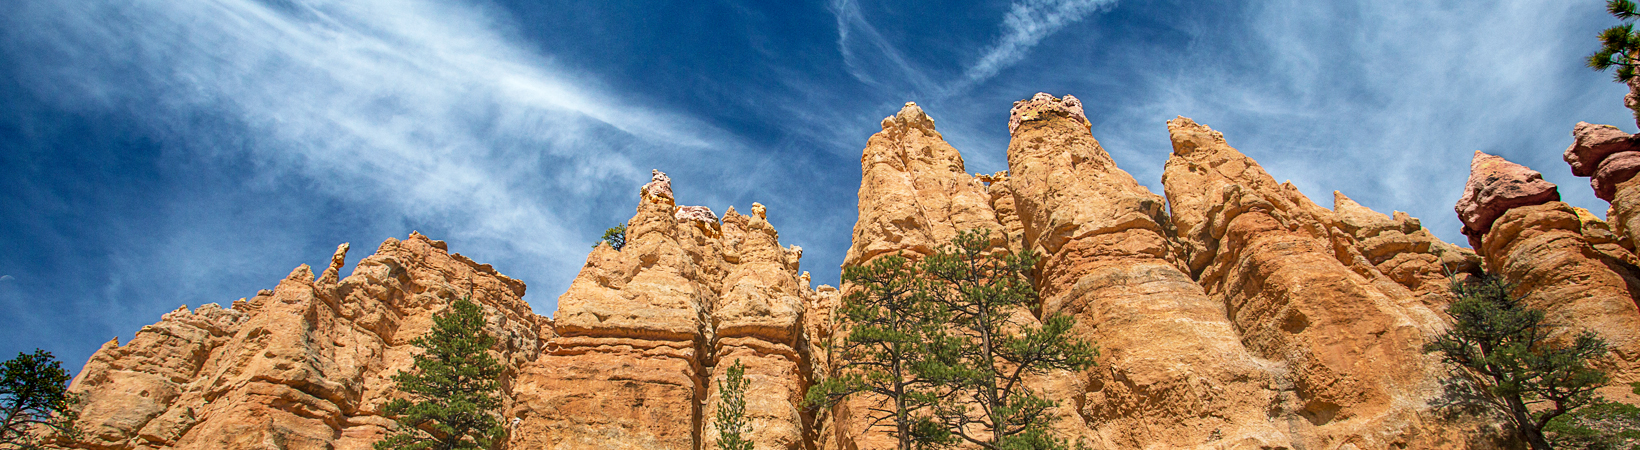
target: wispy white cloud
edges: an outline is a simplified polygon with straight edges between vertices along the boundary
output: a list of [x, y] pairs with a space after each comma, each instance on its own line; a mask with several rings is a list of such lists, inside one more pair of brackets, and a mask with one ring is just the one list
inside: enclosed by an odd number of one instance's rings
[[1475, 149], [1496, 153], [1539, 170], [1560, 186], [1563, 197], [1574, 205], [1604, 212], [1606, 204], [1593, 198], [1586, 179], [1571, 177], [1560, 153], [1570, 142], [1570, 127], [1579, 120], [1613, 123], [1627, 129], [1632, 122], [1622, 104], [1623, 87], [1581, 66], [1581, 59], [1598, 45], [1594, 35], [1609, 19], [1595, 2], [1541, 2], [1518, 0], [1487, 3], [1316, 2], [1294, 0], [1263, 3], [1232, 14], [1183, 24], [1193, 36], [1184, 51], [1165, 53], [1141, 45], [1123, 50], [1142, 80], [1133, 83], [1138, 98], [1089, 107], [1089, 113], [1104, 119], [1094, 132], [1123, 166], [1156, 190], [1168, 146], [1163, 121], [1182, 114], [1224, 131], [1231, 144], [1258, 159], [1277, 180], [1289, 180], [1321, 205], [1330, 207], [1333, 189], [1381, 211], [1406, 210], [1447, 242], [1464, 243], [1452, 208], [1468, 175], [1469, 157]]
[[[871, 72], [878, 71], [884, 64], [893, 69], [892, 78], [908, 82], [913, 90], [920, 92], [934, 92], [937, 85], [905, 58], [903, 54], [872, 25], [862, 13], [857, 0], [832, 0], [829, 6], [836, 20], [838, 37], [837, 44], [849, 73], [859, 80], [867, 83], [881, 85], [891, 81], [873, 76]], [[867, 56], [857, 53], [855, 45], [863, 45]], [[859, 39], [854, 38], [856, 32], [860, 34]]]
[[[1001, 32], [996, 40], [979, 52], [980, 56], [973, 62], [963, 62], [966, 67], [958, 79], [941, 82], [931, 80], [922, 69], [906, 59], [903, 54], [874, 27], [862, 13], [856, 0], [833, 0], [830, 7], [837, 21], [838, 46], [850, 73], [862, 81], [875, 84], [883, 83], [871, 74], [885, 66], [894, 69], [893, 76], [910, 82], [916, 93], [941, 98], [959, 94], [993, 77], [999, 72], [1020, 62], [1045, 38], [1086, 17], [1114, 6], [1118, 0], [1015, 0], [999, 24]], [[862, 46], [881, 60], [877, 60], [857, 53], [856, 46]], [[860, 39], [853, 38], [855, 32], [861, 33]]]
[[[40, 69], [61, 101], [101, 108], [126, 108], [159, 129], [178, 133], [205, 155], [252, 159], [262, 174], [250, 184], [312, 186], [325, 196], [358, 205], [378, 205], [391, 216], [370, 219], [382, 223], [436, 223], [453, 231], [447, 238], [473, 243], [458, 250], [523, 267], [539, 312], [546, 315], [585, 257], [586, 238], [576, 231], [592, 212], [591, 199], [633, 187], [649, 173], [632, 162], [636, 153], [687, 155], [738, 150], [735, 138], [693, 118], [649, 108], [599, 87], [599, 83], [557, 66], [549, 57], [519, 46], [509, 24], [481, 5], [425, 0], [199, 0], [89, 1], [30, 5], [13, 22], [66, 57]], [[200, 117], [221, 117], [244, 126], [251, 138], [212, 138], [196, 125]]]
[[1094, 13], [1108, 9], [1116, 4], [1117, 0], [1018, 0], [1013, 3], [1002, 22], [1003, 33], [1000, 38], [984, 51], [979, 59], [965, 70], [960, 80], [949, 87], [948, 91], [959, 92], [991, 78], [1004, 69], [1018, 63], [1026, 57], [1029, 51], [1045, 38]]

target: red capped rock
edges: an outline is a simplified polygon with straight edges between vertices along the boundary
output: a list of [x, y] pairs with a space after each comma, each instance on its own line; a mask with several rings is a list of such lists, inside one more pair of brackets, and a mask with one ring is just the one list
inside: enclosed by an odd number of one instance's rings
[[1460, 220], [1464, 224], [1463, 233], [1470, 238], [1471, 244], [1479, 251], [1479, 238], [1490, 230], [1494, 221], [1505, 212], [1512, 208], [1542, 204], [1560, 199], [1557, 186], [1543, 179], [1540, 173], [1500, 157], [1476, 151], [1472, 160], [1471, 171], [1464, 193], [1455, 208]]
[[1062, 98], [1056, 98], [1049, 94], [1039, 92], [1030, 99], [1015, 101], [1010, 111], [1009, 134], [1015, 133], [1021, 124], [1031, 121], [1045, 119], [1057, 116], [1068, 118], [1086, 128], [1089, 124], [1079, 100], [1073, 96], [1067, 95]]

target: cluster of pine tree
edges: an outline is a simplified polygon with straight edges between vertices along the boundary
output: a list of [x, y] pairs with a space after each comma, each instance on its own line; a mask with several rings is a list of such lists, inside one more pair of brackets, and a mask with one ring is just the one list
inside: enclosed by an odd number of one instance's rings
[[1023, 382], [1027, 376], [1058, 370], [1082, 370], [1094, 364], [1096, 348], [1072, 334], [1073, 318], [1055, 313], [1035, 321], [1030, 312], [1040, 304], [1029, 275], [1039, 258], [1028, 251], [1010, 252], [993, 248], [988, 230], [962, 232], [950, 244], [914, 263], [900, 256], [885, 256], [863, 266], [844, 268], [843, 281], [852, 286], [839, 311], [847, 331], [840, 342], [830, 344], [834, 372], [808, 391], [807, 405], [822, 408], [865, 393], [871, 416], [866, 419], [890, 428], [901, 450], [939, 447], [963, 442], [985, 449], [1065, 449], [1069, 443], [1049, 433], [1050, 411], [1057, 403], [1035, 392]]

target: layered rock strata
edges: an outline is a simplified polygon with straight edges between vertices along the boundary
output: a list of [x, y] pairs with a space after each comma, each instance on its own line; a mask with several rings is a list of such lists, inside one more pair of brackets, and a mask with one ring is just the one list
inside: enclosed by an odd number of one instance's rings
[[[1546, 311], [1546, 321], [1566, 333], [1593, 330], [1611, 345], [1612, 357], [1606, 363], [1619, 384], [1640, 380], [1640, 310], [1636, 303], [1640, 280], [1636, 275], [1635, 254], [1620, 245], [1605, 223], [1586, 211], [1540, 195], [1541, 201], [1528, 203], [1479, 195], [1504, 190], [1490, 185], [1515, 184], [1507, 189], [1520, 189], [1522, 174], [1537, 174], [1529, 169], [1498, 157], [1476, 152], [1476, 160], [1490, 160], [1488, 164], [1475, 163], [1464, 198], [1460, 200], [1459, 215], [1463, 217], [1464, 205], [1475, 205], [1474, 209], [1496, 211], [1491, 222], [1466, 223], [1466, 229], [1489, 230], [1479, 238], [1487, 270], [1516, 284], [1514, 292], [1530, 306]], [[1555, 185], [1531, 176], [1533, 182], [1524, 186], [1541, 191], [1555, 191]], [[1589, 153], [1582, 153], [1584, 165], [1573, 164], [1575, 173], [1589, 173]], [[1611, 389], [1604, 394], [1616, 398], [1628, 397], [1627, 389]]]
[[300, 266], [274, 288], [235, 302], [229, 309], [211, 303], [190, 311], [182, 307], [142, 330], [124, 346], [113, 340], [96, 352], [74, 380], [71, 390], [85, 396], [79, 424], [87, 433], [77, 447], [99, 449], [369, 449], [393, 424], [381, 415], [381, 407], [395, 396], [391, 375], [410, 366], [413, 339], [432, 327], [432, 316], [454, 300], [469, 295], [487, 311], [489, 332], [499, 339], [493, 351], [509, 368], [537, 358], [545, 322], [522, 301], [525, 285], [458, 254], [447, 253], [445, 244], [413, 232], [407, 240], [388, 239], [374, 255], [361, 260], [348, 278], [336, 280], [348, 247], [344, 243], [318, 281], [306, 265]]
[[[1375, 265], [1353, 258], [1360, 249], [1356, 233], [1344, 233], [1338, 215], [1314, 204], [1290, 184], [1277, 184], [1257, 163], [1228, 145], [1220, 133], [1182, 117], [1168, 122], [1174, 152], [1165, 166], [1163, 180], [1173, 219], [1191, 271], [1211, 298], [1223, 303], [1245, 346], [1256, 356], [1285, 364], [1287, 384], [1277, 390], [1278, 400], [1270, 405], [1272, 416], [1283, 419], [1296, 444], [1307, 448], [1429, 448], [1480, 444], [1471, 441], [1473, 434], [1437, 420], [1427, 404], [1441, 393], [1439, 383], [1443, 374], [1437, 363], [1420, 351], [1424, 341], [1443, 326], [1440, 317], [1401, 284], [1384, 282], [1374, 275]], [[1344, 207], [1346, 217], [1363, 215]], [[1358, 233], [1365, 224], [1353, 219]]]
[[1064, 313], [1076, 317], [1078, 334], [1102, 347], [1098, 366], [1086, 372], [1080, 391], [1072, 393], [1083, 417], [1095, 430], [1095, 439], [1102, 448], [1287, 448], [1293, 444], [1284, 424], [1273, 421], [1269, 410], [1284, 369], [1281, 365], [1254, 357], [1241, 343], [1222, 302], [1211, 299], [1185, 271], [1161, 197], [1150, 192], [1117, 166], [1091, 135], [1080, 104], [1073, 96], [1060, 98], [1039, 94], [1014, 104], [1008, 180], [1023, 229], [1023, 245], [1044, 256], [1037, 281], [1043, 301], [1042, 314]]
[[626, 245], [618, 251], [604, 243], [595, 248], [568, 291], [560, 296], [553, 326], [558, 336], [549, 342], [543, 356], [520, 367], [517, 384], [521, 389], [511, 414], [523, 419], [510, 444], [515, 448], [693, 449], [698, 445], [699, 405], [706, 395], [702, 377], [710, 336], [708, 309], [715, 299], [710, 270], [696, 259], [696, 228], [680, 221], [668, 176], [656, 170], [653, 180], [642, 188], [637, 213], [626, 225]]
[[626, 246], [619, 250], [600, 244], [567, 292], [561, 296], [554, 324], [557, 335], [540, 358], [520, 368], [518, 400], [512, 414], [522, 418], [512, 448], [696, 449], [714, 447], [716, 434], [710, 422], [719, 394], [717, 388], [731, 363], [741, 361], [751, 382], [746, 409], [758, 449], [798, 449], [805, 443], [808, 423], [798, 407], [808, 379], [803, 314], [807, 298], [818, 296], [798, 273], [799, 247], [782, 248], [762, 206], [754, 204], [752, 217], [728, 209], [722, 222], [704, 206], [675, 206], [670, 178], [656, 170], [650, 183], [641, 188], [638, 212], [627, 224]]

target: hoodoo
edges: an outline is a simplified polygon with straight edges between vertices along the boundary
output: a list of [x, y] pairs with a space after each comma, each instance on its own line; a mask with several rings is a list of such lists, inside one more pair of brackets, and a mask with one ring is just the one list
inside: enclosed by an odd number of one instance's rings
[[[1608, 222], [1559, 201], [1559, 189], [1530, 169], [1478, 151], [1455, 209], [1473, 251], [1442, 241], [1405, 213], [1380, 214], [1335, 191], [1331, 210], [1318, 205], [1235, 148], [1217, 131], [1183, 117], [1166, 122], [1172, 146], [1158, 196], [1121, 169], [1090, 132], [1087, 104], [1043, 93], [1012, 105], [1006, 171], [985, 175], [968, 174], [961, 152], [945, 141], [929, 114], [912, 102], [884, 120], [862, 149], [857, 221], [843, 266], [855, 268], [891, 254], [921, 260], [966, 230], [990, 229], [990, 250], [1033, 251], [1042, 259], [1025, 274], [1041, 298], [1007, 313], [1019, 326], [1035, 326], [1054, 313], [1074, 317], [1073, 335], [1099, 347], [1096, 366], [1078, 372], [1048, 369], [1017, 380], [1028, 390], [1056, 403], [1045, 411], [1053, 437], [1099, 449], [1487, 449], [1508, 447], [1511, 436], [1497, 415], [1451, 414], [1447, 370], [1423, 345], [1448, 330], [1449, 283], [1491, 271], [1516, 284], [1515, 293], [1568, 331], [1593, 330], [1612, 344], [1612, 356], [1599, 362], [1619, 382], [1640, 381], [1640, 260], [1633, 251], [1640, 223], [1640, 143], [1612, 127], [1580, 123], [1564, 159], [1611, 205]], [[881, 397], [862, 393], [825, 409], [803, 404], [808, 391], [850, 361], [829, 351], [848, 327], [837, 313], [852, 286], [814, 288], [799, 263], [803, 248], [781, 244], [766, 207], [753, 203], [749, 213], [679, 205], [671, 179], [657, 169], [640, 189], [623, 248], [597, 245], [549, 318], [533, 313], [523, 299], [525, 285], [417, 233], [386, 241], [344, 278], [346, 243], [318, 277], [305, 265], [252, 298], [173, 311], [126, 343], [109, 342], [81, 369], [70, 390], [83, 395], [78, 425], [87, 433], [68, 447], [94, 449], [366, 449], [396, 426], [381, 410], [397, 394], [391, 375], [411, 367], [414, 341], [451, 302], [469, 296], [483, 308], [504, 371], [501, 396], [510, 449], [711, 449], [717, 446], [716, 414], [727, 369], [737, 362], [746, 368], [745, 417], [758, 450], [845, 450], [894, 447]], [[1623, 389], [1607, 388], [1609, 398], [1627, 398]]]
[[1361, 251], [1354, 236], [1343, 233], [1336, 214], [1313, 203], [1289, 183], [1277, 183], [1254, 161], [1230, 146], [1221, 133], [1182, 117], [1168, 122], [1174, 150], [1162, 177], [1174, 220], [1192, 271], [1209, 296], [1224, 303], [1243, 343], [1254, 355], [1281, 363], [1286, 372], [1272, 414], [1284, 419], [1303, 447], [1336, 448], [1347, 444], [1363, 448], [1417, 447], [1433, 448], [1466, 442], [1465, 434], [1438, 420], [1428, 403], [1439, 394], [1443, 372], [1434, 359], [1422, 354], [1423, 343], [1442, 327], [1440, 316], [1403, 286], [1385, 278], [1374, 266], [1351, 268]]
[[1081, 415], [1106, 448], [1215, 446], [1249, 448], [1280, 448], [1292, 445], [1284, 424], [1267, 413], [1284, 367], [1252, 356], [1239, 340], [1221, 302], [1210, 299], [1185, 271], [1178, 246], [1167, 237], [1171, 225], [1162, 200], [1120, 169], [1092, 136], [1080, 102], [1074, 97], [1037, 96], [1014, 103], [1008, 157], [1011, 189], [1024, 230], [1023, 245], [1044, 256], [1038, 279], [1045, 313], [1061, 312], [1077, 318], [1080, 334], [1101, 346], [1103, 354], [1098, 367], [1088, 371], [1079, 392], [1068, 392], [1082, 403]]

